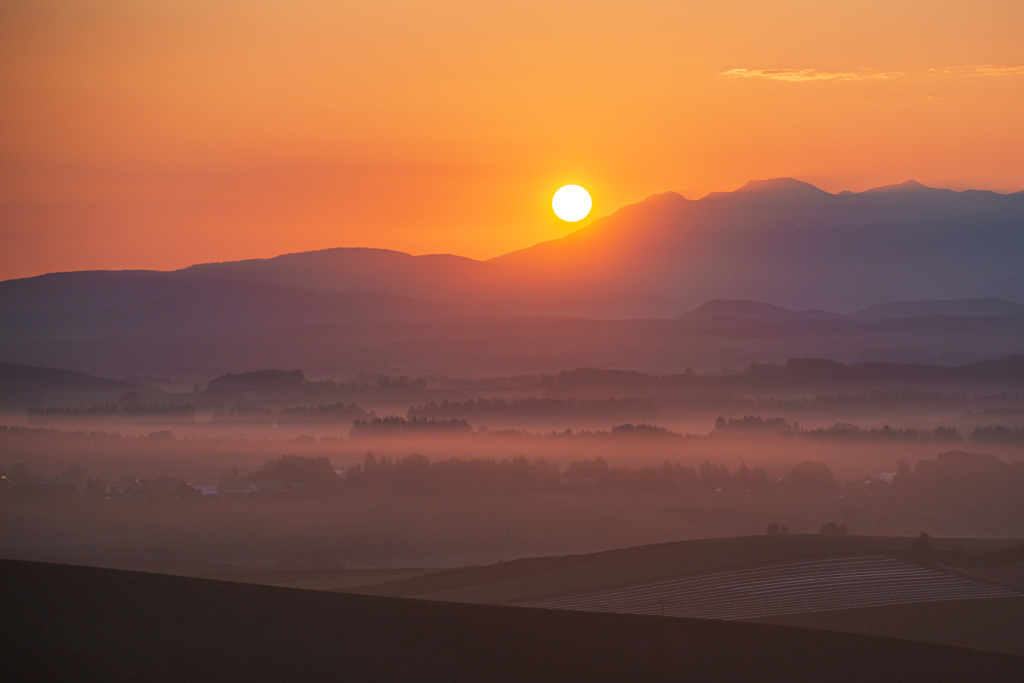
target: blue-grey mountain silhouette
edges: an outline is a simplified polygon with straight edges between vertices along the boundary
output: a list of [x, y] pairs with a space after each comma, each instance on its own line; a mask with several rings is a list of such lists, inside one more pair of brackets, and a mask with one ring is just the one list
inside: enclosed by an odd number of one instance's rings
[[[890, 301], [974, 298], [997, 283], [1024, 279], [1024, 192], [1007, 195], [984, 191], [957, 192], [926, 187], [914, 181], [864, 192], [831, 194], [791, 178], [752, 182], [733, 192], [713, 193], [695, 202], [672, 192], [656, 195], [593, 222], [568, 236], [496, 258], [492, 262], [533, 273], [558, 267], [565, 276], [592, 273], [640, 292], [656, 292], [677, 302], [682, 311], [712, 299], [755, 299], [794, 309], [819, 309], [847, 312]], [[1022, 304], [1016, 293], [1003, 290], [995, 295]]]

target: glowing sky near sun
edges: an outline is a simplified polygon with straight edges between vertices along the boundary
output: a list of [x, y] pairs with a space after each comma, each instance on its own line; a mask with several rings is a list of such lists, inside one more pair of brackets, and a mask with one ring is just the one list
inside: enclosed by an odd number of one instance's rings
[[757, 178], [795, 176], [836, 192], [916, 179], [929, 185], [1024, 190], [1024, 40], [1024, 3], [1014, 0], [727, 1], [719, 2], [448, 1], [208, 0], [6, 0], [0, 14], [0, 278], [79, 268], [162, 268], [336, 246], [379, 246], [417, 253], [444, 252], [487, 258], [574, 230], [552, 214], [550, 201], [555, 188], [581, 184], [594, 196], [593, 218], [654, 193], [674, 189], [694, 198]]

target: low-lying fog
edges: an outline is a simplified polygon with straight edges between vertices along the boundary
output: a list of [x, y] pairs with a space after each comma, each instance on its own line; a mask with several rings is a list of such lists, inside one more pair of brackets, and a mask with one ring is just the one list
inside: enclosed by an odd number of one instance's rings
[[0, 555], [202, 574], [465, 565], [528, 556], [586, 552], [661, 541], [766, 533], [770, 525], [794, 533], [844, 533], [869, 535], [1024, 536], [1024, 397], [1003, 387], [924, 386], [824, 392], [773, 387], [714, 393], [673, 392], [665, 377], [595, 389], [592, 375], [573, 395], [564, 378], [430, 387], [423, 379], [327, 386], [289, 377], [288, 390], [245, 391], [242, 385], [218, 397], [206, 392], [120, 397], [116, 402], [56, 401], [4, 413], [1, 426]]

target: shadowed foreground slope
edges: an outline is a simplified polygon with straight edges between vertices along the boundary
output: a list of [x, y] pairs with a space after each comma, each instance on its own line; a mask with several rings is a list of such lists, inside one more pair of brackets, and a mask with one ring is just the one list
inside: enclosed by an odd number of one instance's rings
[[[580, 555], [528, 558], [486, 566], [452, 569], [347, 590], [368, 594], [423, 599], [685, 617], [735, 619], [928, 642], [1024, 656], [1024, 584], [1014, 578], [1017, 565], [1010, 550], [1020, 542], [1006, 539], [934, 539], [934, 549], [946, 558], [954, 548], [975, 559], [965, 570], [925, 561], [907, 552], [911, 538], [795, 534], [707, 539], [648, 545]], [[744, 574], [763, 572], [773, 575], [742, 586], [726, 584], [741, 580]], [[891, 573], [876, 562], [904, 566]], [[1000, 594], [996, 597], [981, 597], [975, 590]], [[786, 572], [801, 566], [791, 577], [787, 581]]]
[[0, 563], [4, 669], [23, 679], [31, 675], [67, 679], [293, 679], [494, 681], [503, 680], [786, 680], [790, 681], [897, 680], [1021, 680], [1024, 662], [1018, 658], [920, 643], [756, 624], [537, 610], [322, 593], [90, 568], [6, 561]]

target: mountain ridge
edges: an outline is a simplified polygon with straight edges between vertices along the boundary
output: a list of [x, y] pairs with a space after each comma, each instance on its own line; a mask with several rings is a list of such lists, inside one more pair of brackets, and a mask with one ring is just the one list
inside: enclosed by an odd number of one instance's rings
[[559, 264], [568, 277], [584, 271], [641, 291], [658, 291], [676, 300], [681, 308], [691, 308], [713, 299], [769, 299], [789, 308], [834, 310], [849, 313], [886, 301], [972, 298], [999, 279], [1024, 277], [1024, 193], [939, 190], [913, 182], [856, 193], [830, 194], [793, 178], [750, 182], [738, 191], [711, 194], [698, 200], [666, 201], [663, 193], [594, 220], [566, 236], [494, 258], [491, 262], [528, 273]]
[[733, 192], [715, 193], [694, 201], [670, 190], [620, 208], [564, 236], [484, 261], [450, 254], [412, 255], [388, 249], [340, 248], [285, 254], [270, 258], [197, 264], [174, 271], [76, 271], [0, 282], [0, 314], [34, 316], [32, 301], [49, 300], [47, 314], [114, 308], [168, 298], [146, 294], [150, 290], [204, 281], [233, 282], [317, 292], [388, 295], [418, 300], [424, 308], [439, 305], [475, 315], [547, 315], [599, 318], [669, 318], [715, 300], [770, 301], [792, 311], [834, 311], [850, 315], [874, 305], [896, 302], [996, 298], [1024, 305], [1024, 193], [1005, 194], [970, 190], [961, 192], [927, 187], [913, 180], [856, 193], [831, 194], [793, 177], [751, 181]]

